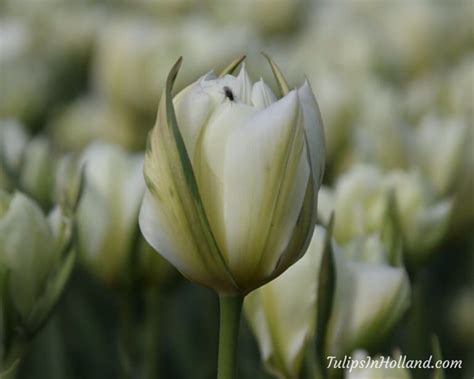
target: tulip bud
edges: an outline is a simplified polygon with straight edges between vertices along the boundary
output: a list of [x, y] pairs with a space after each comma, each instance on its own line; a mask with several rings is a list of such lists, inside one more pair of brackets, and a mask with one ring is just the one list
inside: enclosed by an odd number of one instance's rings
[[12, 196], [0, 190], [0, 266], [1, 276], [0, 290], [1, 338], [3, 355], [0, 359], [6, 363], [0, 368], [7, 369], [19, 359], [19, 352], [15, 345], [17, 341], [25, 342], [36, 332], [46, 320], [62, 292], [73, 267], [75, 254], [71, 248], [73, 233], [73, 224], [71, 219], [64, 214], [61, 208], [57, 207], [46, 217], [36, 203], [26, 196], [18, 192]]
[[[399, 360], [395, 358], [385, 357], [376, 357], [370, 361], [369, 367], [355, 367], [354, 369], [346, 371], [345, 379], [379, 379], [383, 378], [392, 379], [410, 379], [411, 377], [409, 370], [405, 368], [397, 367], [392, 368], [384, 366], [388, 359]], [[368, 353], [362, 350], [357, 350], [352, 357], [353, 361], [362, 362], [366, 363], [369, 356]]]
[[[80, 159], [84, 173], [85, 181], [77, 216], [78, 220], [79, 248], [81, 259], [92, 272], [111, 286], [118, 287], [127, 285], [131, 270], [137, 269], [139, 275], [148, 283], [155, 283], [163, 281], [168, 276], [169, 270], [168, 264], [164, 260], [152, 253], [147, 243], [141, 238], [138, 228], [138, 214], [144, 191], [145, 185], [142, 172], [143, 154], [130, 154], [118, 146], [102, 143], [94, 143], [85, 150]], [[72, 193], [80, 191], [77, 187], [71, 186]]]
[[244, 67], [237, 77], [228, 74], [217, 79], [212, 72], [187, 87], [172, 100], [171, 89], [180, 65], [179, 60], [169, 75], [166, 88], [160, 103], [156, 124], [150, 135], [144, 163], [144, 173], [147, 187], [140, 214], [140, 228], [148, 242], [189, 279], [215, 290], [222, 295], [244, 295], [276, 277], [299, 259], [309, 242], [315, 223], [317, 194], [323, 173], [324, 161], [324, 144], [323, 129], [318, 107], [308, 81], [298, 89], [290, 92], [276, 66], [272, 65], [284, 96], [280, 100], [262, 80], [253, 85]]
[[23, 191], [31, 196], [46, 208], [52, 203], [51, 195], [54, 181], [54, 172], [56, 168], [55, 160], [52, 157], [51, 146], [47, 139], [43, 137], [37, 137], [30, 140], [27, 134], [24, 130], [21, 125], [11, 121], [5, 121], [0, 124], [0, 187], [9, 190], [17, 189]]
[[419, 126], [415, 133], [417, 152], [416, 161], [422, 170], [433, 183], [437, 193], [442, 196], [453, 192], [461, 181], [461, 170], [462, 170], [468, 145], [467, 125], [459, 119], [451, 119], [445, 120], [432, 117], [425, 117]]
[[137, 235], [137, 217], [144, 190], [144, 183], [142, 173], [142, 154], [129, 154], [117, 146], [100, 143], [91, 144], [79, 158], [84, 168], [85, 185], [78, 209], [78, 229], [80, 256], [82, 260], [92, 271], [109, 284], [117, 284], [122, 281]]
[[436, 200], [436, 196], [430, 185], [418, 174], [414, 172], [392, 172], [384, 178], [384, 185], [387, 191], [393, 191], [396, 201], [397, 214], [398, 222], [405, 247], [405, 256], [409, 263], [416, 264], [421, 262], [426, 259], [436, 246], [440, 243], [447, 233], [453, 204], [452, 199]]
[[[379, 342], [400, 318], [409, 305], [410, 287], [407, 275], [403, 268], [391, 266], [388, 262], [390, 253], [376, 234], [368, 237], [355, 239], [341, 248], [332, 241], [332, 250], [336, 273], [335, 291], [324, 344], [325, 354], [340, 357], [345, 354], [350, 354], [354, 348], [370, 346]], [[307, 252], [298, 262], [279, 277], [248, 295], [244, 307], [247, 318], [259, 344], [261, 355], [266, 368], [276, 376], [282, 378], [298, 378], [302, 359], [308, 343], [313, 343], [320, 299], [317, 299], [321, 261], [325, 247], [326, 232], [324, 228], [317, 226]]]
[[23, 152], [28, 140], [27, 134], [21, 125], [14, 121], [8, 120], [0, 121], [0, 188], [7, 189], [12, 189], [15, 185], [15, 177], [21, 165]]
[[245, 314], [259, 345], [262, 359], [267, 370], [279, 378], [298, 378], [305, 349], [308, 343], [315, 343], [312, 341], [315, 331], [318, 276], [325, 237], [325, 229], [317, 226], [307, 252], [303, 257], [279, 277], [248, 295], [245, 300], [244, 306]]
[[428, 257], [428, 255], [446, 234], [449, 223], [452, 206], [452, 199], [438, 200], [433, 189], [420, 174], [415, 172], [393, 171], [384, 175], [376, 167], [359, 165], [338, 179], [334, 192], [326, 189], [322, 193], [327, 202], [320, 208], [319, 217], [325, 223], [331, 211], [335, 211], [336, 217], [334, 236], [337, 242], [346, 243], [355, 237], [380, 232], [385, 226], [390, 215], [390, 193], [394, 195], [396, 220], [404, 243], [405, 255], [411, 263], [417, 263]]
[[410, 283], [404, 268], [389, 264], [390, 253], [376, 234], [370, 236], [356, 239], [341, 247], [334, 242], [333, 246], [336, 270], [336, 287], [333, 306], [328, 326], [328, 331], [326, 343], [326, 353], [340, 357], [351, 352], [357, 347], [369, 347], [381, 341], [405, 312], [409, 305], [410, 299]]

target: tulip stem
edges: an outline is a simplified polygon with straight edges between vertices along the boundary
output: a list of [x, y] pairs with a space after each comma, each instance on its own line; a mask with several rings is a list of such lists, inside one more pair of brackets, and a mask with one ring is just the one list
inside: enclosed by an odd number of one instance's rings
[[239, 296], [232, 297], [230, 296], [219, 296], [220, 310], [220, 328], [219, 341], [218, 364], [218, 370], [217, 379], [234, 379], [236, 376], [236, 362], [238, 338], [241, 312], [243, 301], [243, 297]]

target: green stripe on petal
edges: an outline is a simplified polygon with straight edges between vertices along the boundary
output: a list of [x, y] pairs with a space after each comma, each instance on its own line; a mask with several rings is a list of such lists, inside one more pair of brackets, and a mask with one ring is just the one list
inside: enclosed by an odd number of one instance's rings
[[239, 65], [245, 60], [246, 56], [247, 55], [244, 55], [238, 58], [233, 61], [220, 72], [219, 77], [219, 78], [223, 78], [224, 76], [232, 74]]
[[[144, 170], [146, 181], [153, 203], [144, 202], [140, 216], [140, 223], [144, 236], [162, 255], [173, 263], [178, 262], [177, 266], [184, 275], [190, 279], [217, 290], [222, 293], [237, 293], [239, 290], [215, 240], [206, 215], [190, 160], [176, 118], [171, 91], [181, 64], [181, 57], [171, 70], [166, 83], [166, 87], [160, 102], [156, 124], [150, 136], [149, 146], [145, 158]], [[153, 216], [162, 228], [155, 230], [151, 229], [147, 223]], [[179, 251], [182, 246], [186, 247], [186, 251]], [[156, 208], [143, 210], [145, 206]], [[189, 260], [193, 261], [193, 265], [188, 264]]]

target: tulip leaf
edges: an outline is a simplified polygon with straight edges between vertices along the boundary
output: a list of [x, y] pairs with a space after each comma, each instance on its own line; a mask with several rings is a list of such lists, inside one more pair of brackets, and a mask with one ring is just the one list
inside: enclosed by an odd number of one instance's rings
[[334, 213], [332, 213], [327, 227], [327, 231], [325, 239], [323, 252], [318, 279], [317, 307], [316, 330], [316, 347], [321, 369], [321, 370], [326, 371], [325, 353], [326, 336], [333, 305], [333, 301], [335, 290], [336, 273], [333, 252], [331, 243], [334, 223]]
[[76, 261], [76, 250], [72, 247], [67, 255], [63, 258], [55, 272], [51, 274], [51, 277], [45, 287], [42, 295], [37, 302], [29, 317], [27, 324], [29, 329], [28, 332], [32, 334], [36, 333], [46, 322], [53, 311], [56, 305], [59, 301], [66, 285], [70, 277]]
[[[442, 359], [442, 354], [439, 339], [436, 335], [433, 335], [431, 341], [433, 356], [435, 362], [437, 361], [441, 361]], [[433, 374], [432, 379], [445, 379], [445, 377], [444, 372], [442, 368], [435, 368]]]
[[262, 53], [262, 54], [268, 61], [271, 67], [273, 73], [277, 82], [281, 95], [284, 96], [288, 94], [289, 92], [289, 87], [285, 78], [283, 74], [279, 68], [276, 64], [266, 53]]
[[401, 267], [403, 264], [403, 243], [399, 220], [397, 212], [397, 204], [395, 194], [392, 190], [388, 195], [387, 204], [388, 202], [387, 211], [381, 233], [382, 240], [388, 251], [388, 260], [390, 264], [396, 267]]
[[197, 254], [194, 258], [200, 261], [205, 268], [209, 276], [216, 282], [216, 286], [223, 288], [230, 293], [240, 293], [240, 290], [231, 273], [213, 235], [198, 188], [197, 182], [187, 150], [177, 122], [171, 92], [183, 58], [179, 58], [169, 73], [164, 92], [160, 101], [156, 124], [149, 137], [145, 160], [144, 172], [147, 186], [150, 192], [159, 204], [162, 211], [166, 213], [167, 217], [175, 220], [174, 226], [179, 233], [190, 239], [196, 251], [179, 253]]
[[238, 58], [233, 61], [221, 71], [218, 77], [221, 78], [225, 76], [225, 75], [232, 74], [239, 65], [245, 60], [246, 56], [247, 55], [244, 55]]

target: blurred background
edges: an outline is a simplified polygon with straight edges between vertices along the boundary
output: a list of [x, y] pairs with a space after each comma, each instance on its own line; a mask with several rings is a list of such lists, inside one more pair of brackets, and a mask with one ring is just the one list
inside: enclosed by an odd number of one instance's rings
[[[262, 77], [273, 86], [272, 74], [260, 52], [268, 53], [287, 76], [290, 86], [300, 85], [307, 76], [318, 99], [325, 126], [327, 149], [326, 186], [336, 188], [339, 178], [359, 164], [375, 165], [381, 173], [418, 171], [431, 186], [423, 197], [433, 203], [449, 199], [454, 205], [444, 232], [430, 247], [430, 258], [410, 269], [414, 299], [411, 307], [391, 337], [373, 351], [387, 354], [396, 346], [411, 357], [427, 357], [430, 353], [429, 336], [438, 334], [445, 359], [464, 359], [463, 369], [447, 373], [447, 378], [471, 378], [474, 373], [474, 154], [473, 150], [474, 64], [474, 2], [470, 0], [347, 0], [343, 1], [269, 0], [0, 0], [0, 129], [15, 128], [25, 143], [25, 151], [43, 170], [33, 178], [27, 178], [32, 194], [46, 209], [50, 206], [56, 161], [67, 152], [80, 155], [91, 142], [105, 141], [131, 152], [143, 152], [148, 131], [152, 128], [161, 91], [168, 71], [179, 55], [185, 59], [176, 85], [177, 90], [214, 68], [217, 72], [242, 53], [247, 55], [247, 67], [254, 81]], [[139, 297], [134, 286], [105, 280], [86, 264], [79, 264], [52, 319], [36, 338], [20, 369], [19, 378], [118, 378], [121, 366], [144, 352], [135, 346], [138, 336], [153, 335], [148, 351], [162, 378], [210, 378], [214, 376], [217, 341], [217, 301], [213, 293], [186, 282], [169, 267], [158, 269], [149, 280], [141, 280]], [[240, 366], [241, 378], [269, 378], [261, 366], [257, 344], [243, 321]], [[150, 298], [155, 311], [150, 321], [141, 310]], [[413, 377], [427, 377], [422, 371]]]

